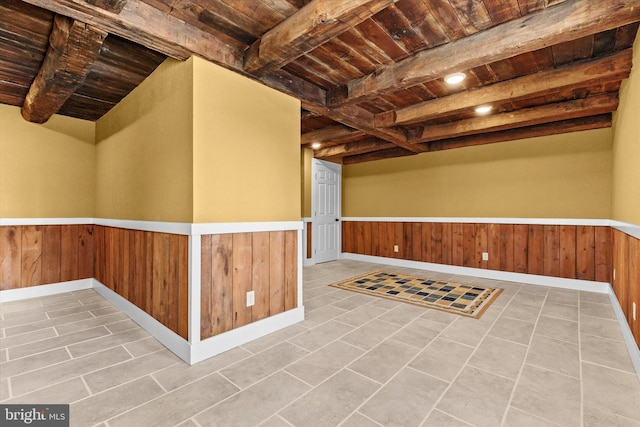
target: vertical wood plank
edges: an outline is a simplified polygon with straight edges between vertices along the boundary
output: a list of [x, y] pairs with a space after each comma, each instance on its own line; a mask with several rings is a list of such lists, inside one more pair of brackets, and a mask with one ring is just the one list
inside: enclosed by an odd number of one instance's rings
[[595, 231], [593, 226], [577, 226], [576, 233], [576, 241], [577, 245], [576, 250], [576, 260], [577, 278], [584, 280], [594, 280], [595, 276]]
[[409, 260], [413, 258], [413, 242], [412, 227], [412, 223], [402, 223], [403, 231], [403, 239], [402, 248], [404, 249], [403, 254], [403, 258]]
[[398, 252], [393, 252], [393, 258], [403, 258], [404, 256], [405, 249], [403, 237], [403, 222], [394, 222], [393, 225], [394, 229], [394, 233], [395, 239], [394, 238], [395, 245], [398, 245]]
[[354, 224], [356, 224], [355, 231], [356, 237], [355, 235], [356, 247], [356, 253], [359, 254], [364, 254], [364, 224], [362, 221], [358, 221]]
[[431, 251], [432, 243], [431, 245], [432, 235], [432, 223], [425, 222], [427, 223], [422, 223], [422, 257], [421, 261], [426, 262], [431, 262]]
[[388, 231], [386, 222], [378, 222], [379, 244], [379, 248], [380, 254], [379, 256], [385, 257], [389, 257], [388, 238]]
[[544, 275], [556, 277], [560, 276], [560, 263], [559, 240], [559, 226], [555, 225], [544, 225], [543, 228], [543, 269]]
[[372, 255], [375, 256], [381, 256], [380, 241], [380, 231], [379, 233], [380, 223], [378, 222], [372, 222], [371, 225], [372, 238], [371, 236], [372, 244]]
[[528, 273], [541, 275], [544, 274], [544, 229], [542, 225], [529, 225], [528, 248]]
[[205, 339], [214, 335], [213, 329], [215, 321], [213, 307], [214, 309], [213, 289], [212, 242], [212, 235], [201, 235], [201, 279], [200, 318], [200, 329], [201, 339]]
[[475, 224], [471, 223], [463, 223], [463, 266], [468, 267], [476, 267], [475, 260], [476, 259], [475, 252], [476, 248], [475, 241], [476, 239]]
[[431, 262], [435, 263], [442, 264], [442, 230], [443, 228], [442, 223], [437, 222], [431, 224]]
[[528, 244], [529, 228], [528, 224], [517, 224], [513, 226], [513, 235], [514, 249], [513, 253], [514, 265], [514, 271], [520, 273], [528, 273], [528, 258], [529, 246]]
[[500, 265], [499, 269], [502, 271], [513, 272], [514, 270], [514, 224], [500, 224]]
[[61, 281], [61, 226], [57, 225], [42, 226], [43, 235], [42, 264], [42, 283], [45, 284], [57, 283]]
[[[120, 229], [119, 237], [120, 241], [120, 263], [119, 278], [121, 295], [126, 299], [131, 300], [131, 294], [133, 293], [132, 282], [133, 273], [132, 264], [133, 259], [132, 256], [133, 242], [131, 238], [133, 237], [132, 230], [124, 229]], [[170, 288], [176, 285], [178, 283], [173, 281], [174, 277], [170, 277], [168, 284]], [[174, 267], [174, 258], [175, 254], [171, 252], [170, 257], [171, 267]], [[170, 301], [173, 302], [173, 292], [170, 291], [171, 295]], [[173, 238], [174, 234], [169, 237]], [[169, 314], [173, 314], [172, 310]]]
[[144, 231], [136, 230], [133, 234], [133, 250], [132, 254], [134, 259], [133, 266], [133, 276], [130, 294], [130, 301], [140, 308], [145, 310], [146, 294], [146, 282], [145, 277], [147, 273], [145, 272], [146, 263], [146, 250], [145, 233]]
[[618, 230], [614, 230], [613, 235], [613, 258], [614, 272], [612, 286], [614, 292], [627, 319], [630, 319], [629, 305], [629, 236], [625, 233]]
[[464, 261], [464, 228], [462, 223], [453, 223], [452, 226], [452, 265], [458, 266], [462, 266]]
[[297, 307], [297, 294], [298, 278], [297, 269], [298, 265], [297, 260], [297, 231], [290, 230], [285, 232], [285, 310], [289, 310]]
[[285, 311], [285, 282], [284, 277], [285, 273], [284, 246], [284, 231], [273, 231], [269, 233], [270, 245], [269, 261], [270, 269], [270, 276], [269, 280], [270, 292], [270, 314], [274, 315]]
[[22, 249], [21, 272], [21, 279], [20, 286], [25, 287], [43, 284], [42, 283], [41, 257], [42, 253], [42, 226], [22, 226]]
[[482, 252], [488, 252], [488, 224], [484, 223], [476, 224], [475, 249], [475, 266], [479, 268], [488, 269], [488, 261], [484, 261], [482, 258]]
[[366, 255], [372, 255], [372, 223], [367, 221], [368, 222], [363, 222], [363, 232], [364, 246], [363, 253]]
[[80, 279], [84, 279], [94, 277], [93, 239], [93, 232], [94, 226], [89, 224], [80, 225], [79, 255], [78, 274]]
[[96, 279], [102, 283], [104, 283], [103, 272], [103, 250], [104, 244], [103, 227], [95, 224], [93, 229], [94, 235], [93, 248], [94, 270], [94, 275]]
[[422, 238], [422, 223], [413, 223], [411, 227], [412, 241], [412, 255], [411, 259], [417, 261], [422, 261], [422, 245], [423, 247]]
[[351, 221], [343, 221], [341, 226], [342, 228], [342, 252], [347, 253], [352, 253], [351, 244]]
[[442, 223], [442, 240], [441, 238], [442, 245], [442, 263], [448, 265], [452, 265], [452, 242], [453, 238], [452, 233], [452, 223]]
[[4, 290], [18, 288], [21, 286], [22, 258], [22, 227], [16, 226], [0, 226], [0, 290]]
[[145, 311], [149, 314], [151, 314], [153, 310], [153, 303], [154, 299], [153, 290], [153, 271], [154, 249], [154, 233], [145, 231], [144, 233], [145, 257], [143, 261], [145, 265], [144, 268], [145, 273], [144, 277], [145, 289]]
[[[306, 258], [311, 260], [312, 256], [312, 247], [313, 249], [312, 240], [313, 236], [312, 235], [312, 230], [313, 228], [311, 223], [307, 223], [306, 236]], [[343, 251], [344, 252], [345, 252], [344, 247], [345, 247], [344, 239], [342, 243]], [[343, 240], [344, 238], [344, 231], [345, 227], [343, 222]]]
[[269, 316], [270, 310], [270, 282], [269, 284], [270, 274], [269, 266], [270, 258], [270, 239], [269, 232], [257, 232], [252, 234], [252, 289], [255, 294], [255, 304], [252, 308], [252, 321], [260, 320]]
[[487, 233], [487, 250], [489, 258], [487, 264], [487, 268], [493, 270], [500, 270], [500, 265], [502, 257], [501, 252], [502, 245], [501, 244], [501, 224], [488, 224]]
[[[152, 311], [151, 315], [157, 320], [166, 326], [168, 311], [172, 308], [168, 307], [169, 297], [169, 284], [170, 252], [169, 235], [165, 233], [157, 233], [153, 232], [153, 284]], [[120, 283], [115, 286], [120, 290]]]
[[167, 307], [166, 311], [167, 313], [165, 326], [177, 333], [178, 332], [179, 316], [179, 295], [180, 273], [179, 268], [180, 254], [179, 250], [180, 246], [179, 242], [180, 236], [175, 234], [169, 234], [169, 274], [167, 282]]
[[595, 280], [602, 282], [611, 282], [611, 266], [612, 262], [611, 257], [612, 257], [611, 242], [611, 227], [597, 226], [594, 231], [595, 233], [595, 255], [594, 253], [595, 261]]
[[395, 223], [391, 222], [386, 222], [387, 232], [387, 240], [385, 248], [387, 252], [387, 256], [391, 258], [395, 257], [394, 246], [396, 243], [395, 227]]
[[[114, 280], [115, 266], [116, 249], [115, 247], [114, 228], [110, 227], [104, 227], [104, 231], [105, 237], [104, 243], [105, 255], [104, 260], [105, 280], [103, 284], [112, 290], [115, 290], [114, 287], [115, 278]], [[147, 312], [150, 314], [152, 312]]]
[[189, 279], [189, 237], [181, 235], [179, 238], [178, 277], [179, 275], [178, 286], [178, 334], [182, 337], [187, 340], [189, 339]]
[[61, 268], [60, 281], [67, 281], [76, 280], [78, 276], [79, 256], [78, 258], [79, 248], [79, 225], [61, 225]]
[[251, 242], [252, 238], [251, 233], [236, 233], [232, 234], [233, 244], [233, 329], [247, 324], [251, 322], [251, 307], [246, 307], [246, 293], [251, 290], [251, 263], [252, 259], [251, 250]]
[[631, 315], [628, 317], [631, 331], [635, 338], [636, 343], [640, 346], [640, 313], [637, 312], [640, 311], [640, 240], [629, 235], [628, 240], [629, 245], [628, 250], [629, 260], [628, 273], [628, 312], [632, 313], [633, 302], [636, 304], [636, 318], [634, 321]]
[[569, 278], [576, 278], [576, 226], [567, 225], [559, 226], [559, 243], [560, 265], [560, 277]]
[[[213, 324], [211, 326], [212, 336], [233, 329], [233, 323], [234, 310], [233, 301], [233, 282], [234, 270], [233, 247], [233, 234], [211, 235], [212, 249], [212, 259], [211, 266], [212, 270], [211, 279], [211, 291]], [[246, 297], [242, 296], [242, 302], [244, 303]]]

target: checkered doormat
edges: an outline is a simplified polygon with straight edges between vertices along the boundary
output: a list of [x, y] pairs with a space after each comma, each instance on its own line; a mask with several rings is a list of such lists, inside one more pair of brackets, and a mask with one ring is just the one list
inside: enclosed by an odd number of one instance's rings
[[503, 290], [499, 288], [481, 287], [451, 282], [419, 278], [411, 276], [380, 271], [376, 271], [329, 285], [342, 289], [390, 299], [395, 301], [404, 302], [474, 318], [479, 318]]

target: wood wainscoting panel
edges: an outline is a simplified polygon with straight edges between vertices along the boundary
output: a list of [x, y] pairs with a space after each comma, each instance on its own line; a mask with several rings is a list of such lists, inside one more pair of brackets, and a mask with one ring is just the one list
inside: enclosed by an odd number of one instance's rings
[[173, 234], [135, 230], [95, 225], [92, 242], [94, 263], [94, 275], [97, 280], [153, 317], [165, 326], [185, 339], [188, 338], [188, 236]]
[[4, 290], [91, 278], [94, 274], [93, 239], [94, 225], [40, 225], [18, 226], [0, 226], [0, 290]]
[[[619, 230], [614, 229], [611, 231], [612, 239], [611, 247], [612, 257], [612, 288], [619, 302], [637, 344], [640, 346], [640, 239], [625, 233]], [[633, 313], [634, 303], [636, 311], [636, 319], [633, 318]]]
[[[631, 330], [639, 347], [640, 347], [640, 239], [630, 236], [629, 235], [628, 250], [629, 255], [628, 270], [628, 303], [627, 307], [629, 315], [627, 317]], [[634, 302], [636, 309], [636, 318], [633, 320], [633, 306]]]
[[[221, 333], [274, 315], [297, 307], [298, 265], [298, 238], [297, 231], [259, 232], [212, 235], [203, 235], [201, 242], [201, 339], [206, 339]], [[254, 290], [255, 304], [251, 307], [246, 307], [246, 293]], [[355, 234], [350, 240], [355, 248]]]
[[[529, 224], [463, 223], [435, 222], [388, 222], [344, 221], [342, 225], [343, 235], [342, 252], [370, 255], [366, 242], [371, 242], [371, 255], [433, 263], [566, 278], [611, 282], [611, 228], [606, 226], [541, 225]], [[488, 260], [483, 260], [482, 253], [488, 253]], [[393, 252], [394, 245], [398, 246], [399, 252]]]

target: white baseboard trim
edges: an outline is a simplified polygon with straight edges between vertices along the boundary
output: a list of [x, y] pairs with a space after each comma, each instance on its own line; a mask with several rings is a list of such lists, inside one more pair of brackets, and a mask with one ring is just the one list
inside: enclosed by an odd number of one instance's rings
[[613, 228], [623, 232], [637, 239], [640, 239], [640, 226], [638, 225], [612, 220], [610, 226]]
[[71, 281], [35, 286], [24, 288], [19, 288], [0, 291], [0, 303], [8, 302], [26, 299], [53, 295], [68, 292], [76, 291], [93, 288], [93, 283], [94, 279], [90, 278]]
[[561, 278], [529, 274], [517, 273], [447, 265], [383, 257], [364, 255], [349, 253], [342, 253], [340, 258], [391, 265], [401, 267], [413, 268], [445, 273], [471, 276], [490, 279], [545, 286], [602, 293], [608, 293], [610, 286], [608, 283], [582, 280]]
[[343, 217], [341, 221], [368, 222], [418, 222], [441, 223], [475, 223], [498, 224], [519, 224], [542, 225], [572, 225], [595, 226], [610, 226], [611, 219], [591, 219], [569, 218], [517, 218], [495, 217]]
[[192, 347], [191, 357], [188, 363], [193, 364], [211, 357], [279, 330], [304, 320], [304, 307], [299, 307], [249, 324], [236, 329], [231, 330], [196, 343]]
[[612, 288], [610, 286], [608, 294], [622, 332], [624, 340], [637, 375], [640, 381], [640, 349], [637, 345], [623, 311]]

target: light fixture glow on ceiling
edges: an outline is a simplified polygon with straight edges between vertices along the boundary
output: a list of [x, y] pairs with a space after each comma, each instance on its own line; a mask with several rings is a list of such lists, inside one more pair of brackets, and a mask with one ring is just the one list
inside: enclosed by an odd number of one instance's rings
[[492, 106], [488, 105], [482, 105], [484, 106], [479, 106], [475, 108], [475, 112], [478, 114], [486, 114], [488, 113], [492, 110]]
[[466, 77], [467, 76], [463, 73], [454, 73], [445, 77], [444, 81], [448, 84], [453, 85], [461, 83]]
[[315, 149], [319, 149], [321, 146], [322, 145], [318, 142], [316, 142], [311, 144], [311, 148], [315, 150]]

